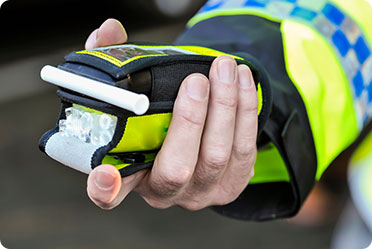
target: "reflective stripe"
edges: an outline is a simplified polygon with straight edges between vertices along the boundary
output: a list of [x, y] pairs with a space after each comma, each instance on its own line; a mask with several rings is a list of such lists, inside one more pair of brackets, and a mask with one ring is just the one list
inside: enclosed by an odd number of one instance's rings
[[358, 24], [352, 18], [346, 14], [337, 6], [329, 1], [323, 0], [303, 1], [305, 0], [210, 0], [189, 23], [190, 27], [198, 22], [215, 16], [222, 15], [250, 14], [262, 16], [273, 20], [280, 21], [286, 19], [290, 19], [307, 25], [321, 33], [332, 46], [343, 68], [353, 93], [354, 103], [354, 107], [358, 121], [359, 129], [362, 129], [365, 124], [370, 118], [372, 114], [372, 62], [371, 47]]

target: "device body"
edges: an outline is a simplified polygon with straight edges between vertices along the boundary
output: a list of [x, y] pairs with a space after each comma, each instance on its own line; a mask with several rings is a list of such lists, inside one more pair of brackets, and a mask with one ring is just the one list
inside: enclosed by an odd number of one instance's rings
[[[73, 52], [65, 57], [66, 63], [60, 65], [56, 68], [51, 66], [45, 66], [41, 72], [41, 77], [45, 80], [60, 87], [57, 93], [61, 100], [61, 111], [55, 128], [45, 133], [41, 138], [39, 148], [49, 156], [63, 164], [85, 173], [89, 173], [96, 166], [105, 163], [114, 165], [120, 172], [123, 177], [152, 166], [154, 160], [165, 138], [172, 116], [173, 105], [180, 86], [184, 78], [193, 73], [201, 73], [208, 76], [211, 64], [216, 57], [227, 53], [207, 48], [192, 46], [172, 46], [127, 44], [123, 45]], [[260, 71], [255, 65], [238, 55], [229, 55], [235, 58], [238, 64], [247, 64], [252, 70], [259, 96], [259, 131], [270, 111], [265, 109], [264, 103], [268, 102], [269, 90], [265, 73]]]

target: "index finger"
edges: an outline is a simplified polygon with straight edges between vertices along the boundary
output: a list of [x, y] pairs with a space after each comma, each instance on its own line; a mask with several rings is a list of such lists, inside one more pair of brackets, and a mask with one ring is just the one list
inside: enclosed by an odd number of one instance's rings
[[160, 151], [155, 161], [154, 166], [149, 175], [148, 181], [149, 187], [161, 196], [166, 196], [173, 195], [184, 185], [189, 181], [194, 170], [198, 157], [200, 144], [207, 112], [209, 93], [209, 81], [203, 74], [193, 74], [186, 78], [180, 88], [174, 107], [172, 120], [166, 138]]

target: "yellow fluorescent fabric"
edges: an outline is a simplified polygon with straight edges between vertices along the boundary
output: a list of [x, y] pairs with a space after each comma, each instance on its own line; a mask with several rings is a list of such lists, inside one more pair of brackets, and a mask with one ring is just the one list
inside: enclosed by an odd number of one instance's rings
[[102, 164], [107, 164], [115, 166], [118, 170], [119, 170], [128, 166], [132, 164], [125, 163], [127, 164], [124, 164], [121, 160], [117, 159], [112, 155], [106, 155], [102, 161]]
[[137, 151], [141, 151], [154, 150], [159, 148], [163, 142], [167, 132], [171, 120], [172, 114], [170, 113], [163, 113], [161, 114], [156, 114], [150, 115], [129, 117], [125, 125], [125, 130], [123, 135], [120, 141], [116, 147], [109, 152], [111, 153], [130, 152]]
[[[358, 147], [355, 151], [352, 157], [352, 162], [351, 166], [353, 166], [353, 163], [355, 163], [359, 161], [361, 161], [370, 156], [371, 156], [372, 152], [372, 133], [371, 131], [368, 135]], [[372, 161], [371, 164], [372, 166]]]
[[[115, 158], [115, 156], [113, 155], [106, 155], [102, 161], [102, 164], [109, 164], [114, 166], [119, 170], [131, 165], [132, 164], [124, 163], [119, 159]], [[146, 163], [154, 160], [156, 155], [155, 153], [150, 153], [148, 154], [144, 154], [145, 156], [145, 160], [144, 162]]]
[[314, 139], [318, 162], [317, 179], [319, 179], [326, 168], [333, 161], [335, 157], [345, 149], [355, 140], [358, 135], [358, 128], [353, 103], [352, 94], [350, 90], [348, 82], [341, 66], [333, 50], [324, 38], [307, 26], [290, 21], [283, 21], [281, 27], [282, 32], [286, 67], [289, 75], [302, 97], [306, 107]]
[[195, 46], [174, 46], [174, 47], [182, 49], [195, 53], [202, 55], [204, 55], [216, 57], [223, 55], [227, 55], [233, 57], [234, 59], [243, 60], [241, 57], [229, 54], [219, 51], [208, 48]]
[[[153, 48], [160, 49], [162, 48], [167, 49], [170, 47], [176, 48], [188, 51], [194, 53], [202, 55], [217, 57], [223, 55], [228, 55], [236, 59], [240, 60], [244, 60], [244, 59], [238, 56], [225, 53], [220, 51], [205, 47], [195, 46], [180, 45], [178, 46], [169, 46], [157, 45], [159, 46], [153, 45], [135, 45], [142, 48]], [[137, 58], [139, 57], [134, 57]]]
[[147, 55], [143, 55], [134, 57], [124, 61], [119, 60], [112, 56], [106, 54], [102, 52], [98, 51], [82, 50], [84, 51], [79, 51], [75, 53], [92, 55], [94, 56], [105, 60], [119, 67], [121, 67], [135, 60], [148, 57], [163, 56], [168, 56], [165, 54]]
[[259, 83], [257, 84], [257, 88], [258, 104], [258, 115], [260, 114], [263, 106], [263, 100], [262, 91], [261, 84]]
[[254, 169], [255, 173], [254, 177], [251, 179], [250, 184], [266, 183], [271, 182], [278, 182], [282, 181], [289, 182], [290, 180], [288, 172], [279, 152], [275, 146], [270, 143], [267, 149], [258, 152], [255, 167]]

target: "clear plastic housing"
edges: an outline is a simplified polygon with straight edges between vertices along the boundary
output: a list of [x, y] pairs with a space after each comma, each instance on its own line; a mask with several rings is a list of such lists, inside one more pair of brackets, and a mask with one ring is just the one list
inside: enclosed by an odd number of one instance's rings
[[79, 105], [72, 105], [74, 106], [65, 109], [66, 119], [61, 119], [59, 122], [59, 131], [63, 136], [76, 138], [81, 141], [86, 143], [90, 143], [94, 145], [103, 146], [108, 144], [112, 140], [115, 130], [117, 122], [117, 117], [90, 109]]

